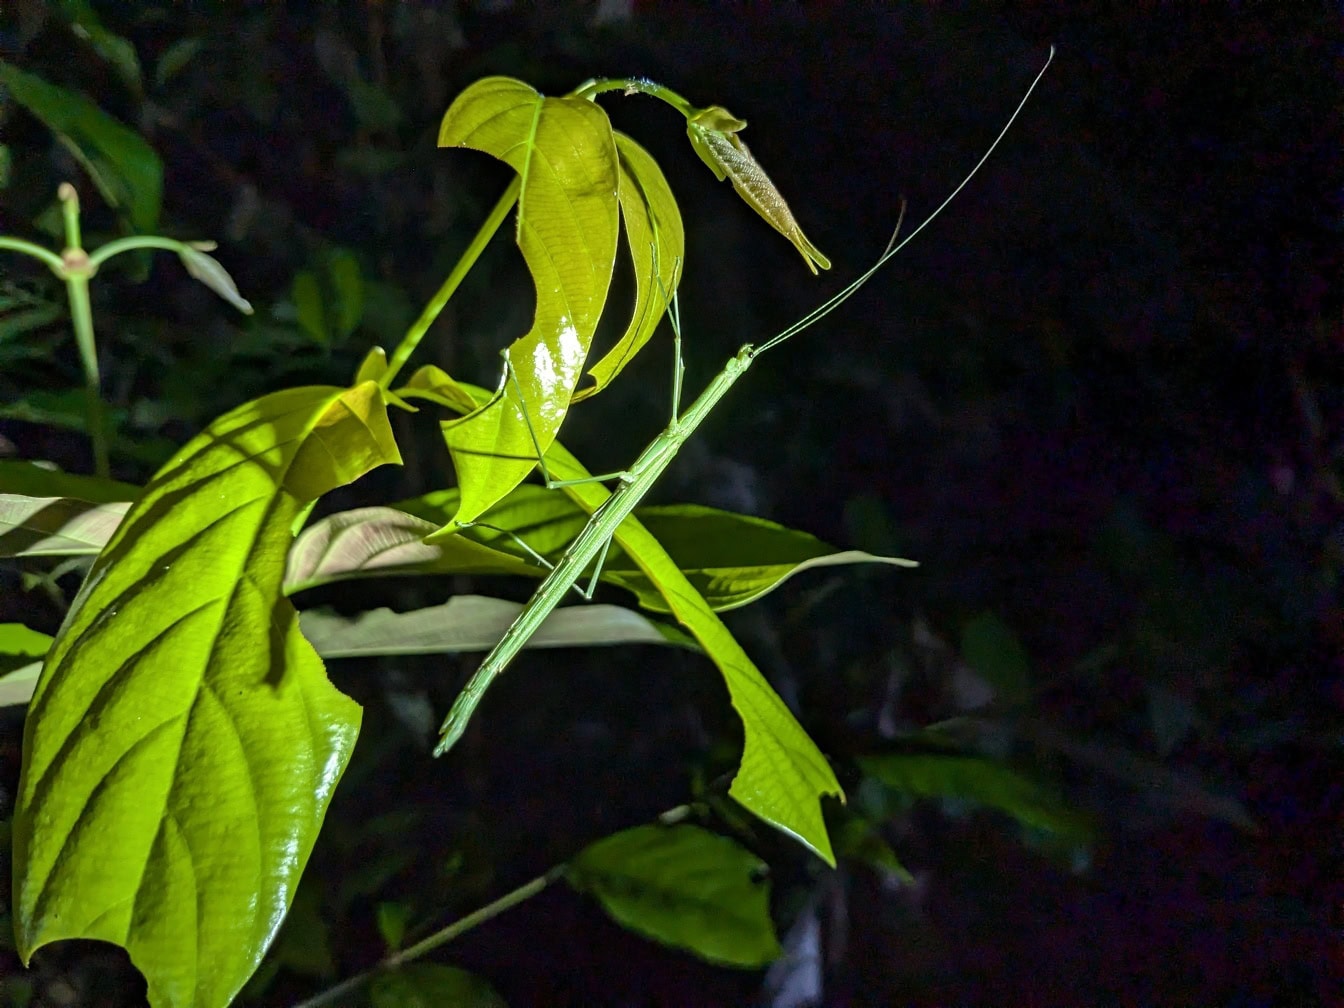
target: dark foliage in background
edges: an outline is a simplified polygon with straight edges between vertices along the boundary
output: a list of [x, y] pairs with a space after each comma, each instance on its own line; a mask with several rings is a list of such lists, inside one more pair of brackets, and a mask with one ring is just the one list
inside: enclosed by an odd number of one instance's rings
[[[441, 280], [508, 179], [487, 158], [435, 149], [436, 124], [453, 95], [477, 77], [501, 72], [557, 94], [594, 75], [642, 74], [749, 119], [746, 138], [834, 269], [819, 280], [696, 161], [665, 110], [636, 98], [603, 104], [664, 165], [689, 225], [683, 309], [692, 390], [742, 341], [768, 336], [835, 290], [881, 251], [904, 195], [918, 220], [977, 157], [1054, 41], [1061, 53], [1036, 104], [969, 192], [846, 310], [751, 374], [656, 494], [756, 512], [838, 543], [917, 557], [920, 571], [811, 575], [732, 623], [838, 766], [907, 728], [958, 717], [963, 731], [1050, 776], [1100, 821], [1100, 843], [1081, 859], [990, 816], [922, 806], [892, 812], [887, 836], [917, 882], [895, 889], [861, 866], [824, 877], [787, 843], [763, 835], [784, 927], [811, 903], [824, 911], [829, 1004], [1329, 1004], [1344, 986], [1339, 845], [1343, 689], [1344, 369], [1339, 293], [1338, 16], [1325, 5], [1134, 14], [1011, 3], [956, 10], [778, 6], [745, 13], [652, 4], [600, 25], [586, 4], [94, 5], [150, 66], [170, 42], [196, 35], [202, 48], [168, 84], [137, 97], [40, 3], [0, 13], [0, 56], [88, 96], [143, 132], [166, 162], [164, 232], [211, 239], [259, 316], [243, 324], [165, 256], [142, 283], [105, 281], [93, 288], [108, 392], [144, 456], [119, 456], [117, 476], [141, 481], [181, 440], [234, 404], [285, 384], [346, 381], [370, 342], [389, 343]], [[249, 1003], [287, 1005], [323, 986], [304, 965], [321, 934], [340, 977], [378, 959], [377, 904], [402, 901], [445, 922], [568, 856], [585, 843], [685, 800], [689, 777], [729, 767], [733, 719], [707, 666], [690, 658], [619, 651], [528, 657], [500, 683], [462, 749], [435, 763], [413, 719], [428, 703], [437, 721], [473, 661], [341, 662], [332, 676], [366, 707], [365, 729], [296, 902], [295, 923]], [[741, 1005], [756, 997], [761, 977], [708, 967], [630, 936], [571, 893], [550, 892], [449, 948], [452, 960], [489, 978], [511, 1004]], [[457, 376], [491, 384], [500, 347], [528, 325], [531, 293], [515, 252], [501, 242], [452, 305], [422, 352]], [[668, 355], [657, 348], [606, 395], [575, 411], [563, 439], [595, 469], [619, 467], [665, 422]], [[293, 277], [339, 248], [353, 251], [373, 286], [364, 328], [346, 341], [319, 347], [285, 314]], [[26, 235], [75, 166], [39, 125], [10, 107], [0, 125], [13, 159], [0, 230]], [[0, 406], [80, 384], [73, 341], [54, 323], [41, 356], [3, 361]], [[41, 955], [37, 1003], [54, 1004], [58, 976], [82, 990], [123, 990], [103, 952], [62, 949]], [[56, 424], [0, 419], [4, 449], [87, 472], [86, 443]], [[376, 475], [409, 495], [450, 481], [432, 424], [414, 420], [405, 473]], [[5, 581], [0, 616], [54, 632], [61, 610], [12, 580]], [[1012, 628], [1026, 661], [975, 662], [986, 627]], [[2, 711], [0, 800], [17, 780], [19, 718]], [[422, 605], [463, 586], [394, 586], [397, 602]], [[6, 258], [0, 278], [42, 291], [47, 280]], [[88, 234], [113, 225], [86, 197]], [[87, 995], [85, 1003], [128, 1004], [133, 994]], [[473, 587], [522, 597], [529, 585]], [[358, 504], [360, 485], [324, 508]]]

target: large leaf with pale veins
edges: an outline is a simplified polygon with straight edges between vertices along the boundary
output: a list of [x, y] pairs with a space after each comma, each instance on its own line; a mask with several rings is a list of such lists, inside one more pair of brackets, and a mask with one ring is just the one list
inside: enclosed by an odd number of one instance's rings
[[299, 631], [296, 612], [280, 591], [292, 526], [309, 501], [383, 463], [400, 461], [378, 386], [367, 381], [353, 388], [299, 388], [270, 395], [225, 414], [183, 449], [155, 476], [95, 563], [49, 653], [26, 722], [23, 764], [13, 831], [16, 938], [24, 961], [42, 944], [69, 938], [103, 939], [124, 946], [147, 980], [154, 1008], [214, 1008], [228, 1004], [258, 963], [281, 922], [357, 735], [361, 709], [328, 682], [321, 660]]

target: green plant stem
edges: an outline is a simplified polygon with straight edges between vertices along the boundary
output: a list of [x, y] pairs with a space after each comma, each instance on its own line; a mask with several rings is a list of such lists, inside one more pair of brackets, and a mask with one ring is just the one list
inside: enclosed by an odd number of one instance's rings
[[656, 97], [672, 106], [689, 119], [699, 110], [676, 92], [664, 86], [643, 78], [595, 78], [582, 85], [573, 92], [574, 96], [592, 99], [598, 94], [618, 90], [628, 94], [640, 93]]
[[381, 387], [387, 389], [416, 348], [427, 331], [489, 243], [518, 199], [521, 189], [521, 179], [515, 178], [486, 219], [444, 283], [427, 304], [419, 317], [412, 325], [390, 358], [387, 369], [379, 380]]
[[396, 969], [455, 939], [466, 932], [538, 894], [562, 876], [567, 865], [561, 864], [407, 948], [389, 954], [377, 966], [351, 977], [292, 1008], [318, 1008], [358, 988], [380, 973]]
[[83, 363], [87, 400], [88, 423], [94, 456], [95, 473], [102, 478], [110, 477], [109, 439], [101, 395], [99, 369], [89, 293], [88, 276], [72, 273], [66, 276], [68, 298], [77, 342]]
[[29, 255], [40, 260], [59, 275], [63, 275], [64, 263], [60, 256], [43, 247], [24, 240], [0, 235], [0, 249], [8, 249]]

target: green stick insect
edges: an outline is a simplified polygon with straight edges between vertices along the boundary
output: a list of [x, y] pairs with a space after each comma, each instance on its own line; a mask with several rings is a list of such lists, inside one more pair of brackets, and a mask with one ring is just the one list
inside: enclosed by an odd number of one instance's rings
[[[614, 534], [721, 399], [761, 356], [812, 326], [847, 300], [944, 210], [980, 170], [1016, 120], [1053, 59], [1053, 46], [1045, 63], [1001, 131], [964, 179], [920, 225], [898, 243], [893, 240], [873, 265], [832, 298], [761, 345], [744, 344], [685, 412], [678, 414], [682, 371], [680, 335], [675, 308], [669, 304], [676, 355], [671, 422], [642, 452], [628, 470], [595, 479], [617, 479], [620, 485], [590, 519], [553, 567], [519, 615], [472, 676], [455, 701], [441, 727], [435, 757], [447, 752], [461, 737], [470, 718], [494, 679], [503, 672], [595, 559], [599, 569]], [[551, 481], [541, 462], [548, 487], [564, 486], [566, 481]]]

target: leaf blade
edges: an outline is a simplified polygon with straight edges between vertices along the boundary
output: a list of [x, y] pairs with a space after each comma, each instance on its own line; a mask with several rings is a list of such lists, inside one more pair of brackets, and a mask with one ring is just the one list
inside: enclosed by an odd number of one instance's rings
[[377, 386], [370, 382], [351, 389], [303, 388], [272, 394], [224, 415], [178, 453], [155, 477], [95, 563], [46, 661], [25, 726], [25, 753], [15, 818], [15, 929], [22, 958], [51, 941], [84, 936], [122, 944], [146, 976], [154, 1006], [225, 1006], [249, 976], [277, 930], [358, 730], [360, 708], [327, 681], [320, 659], [298, 631], [297, 613], [278, 591], [291, 525], [308, 500], [380, 463], [400, 461]]

